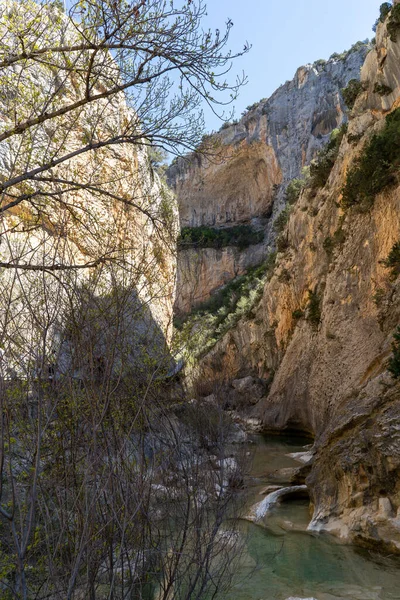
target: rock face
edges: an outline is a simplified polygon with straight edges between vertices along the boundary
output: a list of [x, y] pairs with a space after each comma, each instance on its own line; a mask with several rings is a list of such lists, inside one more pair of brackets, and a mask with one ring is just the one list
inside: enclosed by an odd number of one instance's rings
[[[203, 376], [218, 378], [225, 369], [229, 379], [251, 375], [266, 378], [275, 375], [269, 394], [257, 404], [256, 413], [262, 420], [266, 429], [299, 429], [314, 433], [316, 455], [308, 481], [315, 509], [311, 528], [328, 530], [365, 545], [379, 545], [392, 552], [400, 552], [400, 419], [400, 388], [387, 371], [387, 360], [390, 355], [393, 331], [400, 321], [400, 279], [393, 280], [382, 263], [400, 237], [400, 187], [388, 188], [376, 196], [373, 206], [368, 211], [342, 210], [340, 200], [347, 171], [372, 135], [382, 129], [386, 113], [400, 106], [400, 40], [396, 43], [390, 41], [384, 24], [378, 27], [376, 48], [368, 54], [361, 75], [365, 90], [358, 98], [351, 114], [348, 132], [341, 144], [339, 155], [326, 186], [317, 192], [305, 190], [296, 205], [287, 226], [289, 248], [278, 256], [274, 273], [265, 286], [263, 297], [253, 317], [243, 320], [220, 341], [202, 362]], [[314, 324], [306, 318], [309, 304], [309, 290], [314, 291], [321, 317]], [[383, 97], [374, 92], [376, 83], [387, 84], [393, 91]], [[282, 279], [282, 272], [290, 274]]]
[[[279, 214], [287, 183], [300, 175], [302, 167], [308, 164], [327, 141], [331, 132], [346, 120], [346, 109], [340, 91], [353, 78], [359, 78], [360, 68], [370, 47], [360, 43], [343, 56], [299, 68], [292, 81], [286, 82], [268, 99], [257, 103], [235, 124], [224, 126], [213, 138], [215, 158], [207, 159], [199, 153], [177, 161], [168, 169], [168, 182], [177, 194], [181, 227], [195, 227], [202, 226], [223, 227], [252, 222], [265, 228], [267, 242], [271, 226], [271, 213]], [[187, 311], [194, 304], [205, 299], [217, 288], [225, 284], [227, 280], [260, 262], [259, 249], [243, 250], [243, 259], [232, 262], [233, 249], [227, 249], [215, 254], [214, 261], [207, 250], [180, 251], [178, 258], [178, 282], [185, 282], [178, 286], [177, 311]], [[194, 264], [208, 265], [207, 270], [215, 274], [211, 277], [203, 277], [203, 267], [199, 279], [193, 269]]]
[[[31, 322], [33, 330], [26, 334], [33, 347], [35, 334], [32, 312], [38, 317], [48, 310], [47, 301], [53, 309], [51, 345], [60, 334], [60, 328], [65, 326], [65, 313], [68, 309], [68, 290], [89, 287], [88, 282], [94, 282], [96, 295], [105, 297], [118, 289], [130, 294], [132, 310], [126, 321], [141, 323], [134, 342], [127, 340], [127, 346], [146, 346], [148, 339], [157, 338], [158, 348], [167, 342], [171, 335], [176, 263], [174, 249], [178, 222], [175, 201], [166, 185], [151, 168], [146, 146], [122, 144], [79, 153], [43, 173], [50, 178], [49, 183], [31, 178], [27, 187], [15, 185], [2, 196], [3, 205], [27, 190], [35, 192], [36, 203], [24, 200], [2, 215], [0, 226], [0, 261], [36, 266], [45, 265], [51, 267], [47, 270], [28, 271], [2, 270], [0, 288], [3, 314], [9, 313], [9, 323], [2, 321], [2, 326], [9, 334], [9, 339], [1, 344], [7, 356], [13, 355], [15, 341]], [[91, 135], [97, 140], [120, 134], [134, 115], [121, 92], [109, 100], [101, 99], [30, 129], [27, 133], [5, 139], [0, 145], [0, 178], [3, 182], [40, 167], [47, 162], [85, 146]], [[13, 126], [14, 119], [23, 121], [34, 110], [40, 111], [40, 107], [59, 85], [57, 70], [46, 64], [28, 62], [27, 66], [17, 63], [5, 69], [0, 96], [0, 132]], [[42, 12], [50, 38], [67, 43], [78, 42], [76, 30], [54, 5]], [[54, 102], [71, 104], [80, 100], [84, 90], [84, 82], [66, 76], [62, 92]], [[116, 73], [112, 56], [108, 54], [94, 92], [107, 90], [109, 72]], [[14, 40], [3, 19], [1, 34], [12, 56]], [[66, 267], [59, 271], [58, 279], [50, 273], [54, 265]], [[38, 9], [36, 3], [26, 3], [24, 10], [34, 12]], [[10, 10], [18, 10], [18, 4], [10, 3]], [[32, 108], [32, 97], [38, 105]], [[93, 268], [83, 268], [92, 263]]]
[[265, 256], [266, 244], [257, 244], [245, 250], [240, 250], [233, 246], [219, 249], [209, 248], [195, 248], [179, 251], [178, 256], [177, 288], [178, 292], [175, 304], [175, 312], [179, 314], [189, 312], [192, 307], [208, 299], [213, 292], [251, 267], [260, 264]]
[[281, 183], [281, 173], [274, 150], [261, 137], [255, 136], [251, 141], [243, 131], [236, 134], [236, 126], [232, 126], [234, 131], [228, 132], [235, 137], [230, 141], [226, 132], [222, 138], [222, 147], [216, 148], [214, 158], [206, 159], [199, 155], [195, 155], [188, 164], [182, 159], [169, 169], [168, 180], [177, 194], [181, 227], [216, 226], [231, 225], [249, 221], [253, 218], [269, 214], [272, 209], [274, 185]]

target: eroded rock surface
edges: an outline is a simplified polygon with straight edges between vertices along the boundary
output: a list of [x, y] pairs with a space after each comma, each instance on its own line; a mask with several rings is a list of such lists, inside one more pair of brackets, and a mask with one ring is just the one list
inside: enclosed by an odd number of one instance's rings
[[[276, 373], [268, 396], [258, 402], [255, 414], [262, 419], [265, 428], [278, 430], [295, 428], [313, 433], [316, 437], [315, 456], [307, 481], [315, 508], [311, 529], [326, 529], [346, 539], [400, 553], [400, 387], [387, 371], [394, 330], [400, 322], [400, 279], [392, 279], [383, 263], [400, 237], [400, 187], [394, 186], [381, 192], [367, 211], [343, 210], [340, 204], [347, 171], [373, 134], [383, 128], [386, 114], [400, 106], [400, 41], [390, 41], [385, 24], [378, 27], [376, 48], [367, 56], [361, 75], [365, 90], [358, 98], [352, 112], [347, 136], [343, 139], [337, 160], [326, 186], [318, 191], [305, 190], [294, 208], [287, 227], [288, 250], [279, 253], [274, 273], [265, 286], [263, 298], [251, 317], [244, 319], [221, 339], [202, 362], [203, 373], [211, 379], [220, 377], [222, 371], [230, 380], [251, 374], [265, 379]], [[315, 293], [320, 315], [314, 324], [308, 317], [310, 290]], [[390, 94], [382, 96], [374, 92], [376, 81], [391, 86]], [[299, 85], [303, 76], [301, 71], [298, 75]]]
[[352, 78], [359, 78], [360, 70], [369, 49], [368, 45], [360, 44], [343, 56], [305, 66], [298, 69], [292, 81], [285, 82], [270, 98], [257, 103], [235, 124], [225, 126], [213, 137], [215, 158], [209, 159], [198, 153], [178, 160], [168, 169], [168, 182], [177, 194], [181, 227], [197, 227], [202, 226], [225, 227], [243, 223], [251, 223], [266, 230], [266, 242], [263, 246], [247, 248], [240, 252], [231, 248], [224, 248], [212, 255], [209, 249], [180, 250], [178, 257], [178, 294], [176, 308], [178, 312], [187, 312], [191, 307], [208, 298], [213, 291], [249, 267], [260, 263], [267, 252], [271, 234], [272, 212], [276, 216], [281, 210], [286, 187], [290, 180], [300, 175], [302, 168], [310, 162], [329, 138], [330, 133], [347, 119], [347, 110], [340, 91]]

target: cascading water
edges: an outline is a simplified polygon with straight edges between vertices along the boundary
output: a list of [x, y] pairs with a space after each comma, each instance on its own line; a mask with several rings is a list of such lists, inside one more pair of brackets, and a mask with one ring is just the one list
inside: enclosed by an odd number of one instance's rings
[[300, 486], [296, 486], [284, 487], [274, 491], [267, 495], [264, 500], [263, 500], [254, 507], [249, 519], [257, 522], [264, 518], [271, 509], [279, 503], [282, 499], [292, 495], [296, 495], [307, 492], [307, 485], [302, 485]]
[[285, 600], [292, 598], [323, 600], [399, 600], [400, 561], [371, 554], [361, 549], [346, 545], [330, 535], [306, 531], [311, 519], [308, 500], [300, 496], [305, 493], [304, 486], [289, 486], [289, 497], [287, 486], [273, 491], [260, 501], [262, 491], [276, 481], [267, 472], [301, 466], [300, 457], [295, 460], [287, 454], [303, 451], [309, 440], [275, 436], [267, 438], [260, 436], [255, 439], [256, 446], [251, 479], [248, 484], [248, 506], [245, 514], [253, 515], [253, 519], [242, 521], [242, 531], [248, 543], [241, 570], [237, 574], [235, 585], [229, 596], [230, 600]]

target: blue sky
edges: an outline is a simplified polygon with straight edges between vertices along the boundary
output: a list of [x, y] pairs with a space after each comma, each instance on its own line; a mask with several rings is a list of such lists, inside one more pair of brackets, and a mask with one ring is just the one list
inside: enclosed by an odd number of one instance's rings
[[[217, 27], [222, 28], [228, 17], [232, 19], [234, 26], [231, 32], [230, 47], [234, 50], [240, 50], [246, 40], [253, 45], [251, 51], [237, 62], [235, 71], [244, 69], [250, 82], [242, 90], [236, 105], [236, 118], [250, 104], [270, 95], [279, 85], [292, 78], [298, 67], [321, 58], [327, 59], [333, 53], [349, 49], [352, 44], [359, 40], [373, 37], [372, 27], [379, 13], [379, 6], [383, 0], [338, 0], [325, 2], [321, 0], [207, 0], [208, 16], [205, 25], [213, 29]], [[210, 112], [206, 112], [206, 130], [219, 129], [221, 123]]]

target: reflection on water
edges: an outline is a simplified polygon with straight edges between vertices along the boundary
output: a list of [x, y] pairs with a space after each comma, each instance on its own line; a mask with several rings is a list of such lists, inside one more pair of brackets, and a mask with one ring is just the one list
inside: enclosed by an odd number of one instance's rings
[[[233, 600], [284, 600], [290, 596], [313, 597], [319, 600], [400, 600], [400, 562], [379, 557], [353, 547], [344, 545], [334, 538], [325, 534], [308, 534], [305, 530], [310, 519], [308, 502], [303, 500], [292, 500], [274, 508], [265, 519], [262, 526], [242, 521], [243, 532], [248, 534], [247, 551], [243, 559], [243, 564], [234, 589], [228, 597]], [[276, 469], [298, 466], [297, 462], [284, 454], [300, 451], [309, 440], [274, 437], [261, 438], [257, 439], [251, 480], [249, 484], [249, 506], [263, 499], [258, 492], [270, 482], [267, 473]]]

